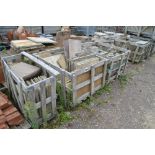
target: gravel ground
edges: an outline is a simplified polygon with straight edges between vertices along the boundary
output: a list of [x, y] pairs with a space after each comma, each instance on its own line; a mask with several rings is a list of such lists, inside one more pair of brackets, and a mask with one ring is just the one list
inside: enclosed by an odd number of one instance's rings
[[127, 74], [132, 74], [131, 78], [126, 85], [122, 88], [119, 81], [117, 80], [112, 83], [112, 91], [109, 93], [105, 93], [98, 98], [103, 104], [92, 103], [86, 108], [77, 108], [71, 112], [71, 115], [74, 119], [67, 123], [59, 127], [62, 128], [83, 129], [88, 128], [86, 129], [93, 128], [106, 128], [111, 129], [124, 128], [122, 129], [129, 128], [155, 128], [155, 56], [154, 56], [142, 63], [138, 64], [133, 64], [135, 65], [129, 63], [127, 69]]

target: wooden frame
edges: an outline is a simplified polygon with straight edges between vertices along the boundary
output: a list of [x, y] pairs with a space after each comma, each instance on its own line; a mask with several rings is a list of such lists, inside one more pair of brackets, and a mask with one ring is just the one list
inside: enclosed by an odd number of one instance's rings
[[[19, 45], [19, 47], [15, 47], [13, 43], [11, 43], [11, 48], [12, 52], [17, 53], [21, 53], [19, 52], [25, 51], [31, 53], [36, 52], [34, 51], [38, 51], [45, 48], [45, 45], [44, 45], [40, 43], [35, 43], [37, 45], [31, 45], [33, 46], [29, 45], [31, 46], [25, 46], [24, 48], [24, 45], [20, 47]], [[29, 40], [15, 40], [16, 42], [20, 41], [18, 42], [23, 41], [29, 41], [33, 43], [35, 42], [33, 42]]]
[[[25, 115], [25, 106], [28, 102], [33, 105], [35, 112], [36, 110], [35, 119], [36, 123], [39, 125], [51, 119], [57, 114], [56, 105], [56, 80], [55, 75], [56, 77], [59, 73], [34, 57], [29, 54], [25, 52], [21, 52], [21, 53], [16, 55], [5, 57], [2, 58], [2, 62], [4, 70], [4, 73], [7, 84], [7, 86], [11, 95], [16, 103], [16, 107], [18, 107], [21, 112]], [[46, 76], [46, 78], [28, 86], [26, 84], [23, 79], [19, 77], [10, 69], [9, 64], [11, 62], [21, 62], [22, 58], [26, 58], [31, 62], [40, 67], [42, 71], [42, 74]]]
[[[49, 63], [42, 59], [39, 55], [39, 53], [35, 53], [37, 54], [34, 54], [37, 58], [41, 60], [59, 72], [61, 76], [61, 85], [63, 89], [63, 94], [65, 105], [71, 100], [70, 105], [74, 107], [75, 106], [87, 98], [87, 97], [92, 95], [99, 89], [103, 86], [105, 85], [106, 72], [107, 66], [107, 59], [101, 58], [100, 58], [101, 60], [97, 63], [94, 65], [77, 70], [70, 72], [67, 71], [61, 68]], [[65, 83], [65, 79], [68, 79], [70, 82], [70, 87]], [[75, 60], [71, 59], [73, 60], [67, 60], [71, 62], [70, 63]], [[68, 96], [71, 96], [71, 99], [68, 99]], [[86, 57], [88, 56], [84, 57], [82, 58], [88, 58]], [[67, 95], [70, 93], [71, 93], [71, 95]], [[50, 51], [49, 52], [50, 54]]]
[[[131, 34], [129, 33], [137, 35], [138, 37], [141, 36], [145, 36], [150, 38], [154, 37], [155, 27], [153, 26], [127, 26], [125, 27], [125, 31], [126, 35], [127, 33]], [[148, 31], [149, 29], [149, 33]]]
[[[126, 48], [132, 51], [131, 52], [129, 59], [132, 63], [136, 63], [134, 62], [138, 63], [143, 60], [147, 58], [149, 57], [147, 56], [150, 56], [152, 52], [153, 46], [149, 40], [141, 39], [142, 38], [138, 38], [134, 37], [136, 38], [132, 38], [128, 40], [115, 39], [114, 45], [121, 47]], [[139, 41], [141, 40], [148, 41], [148, 43], [144, 45], [137, 44], [136, 41], [140, 40]]]
[[[100, 56], [109, 60], [107, 66], [107, 71], [106, 82], [108, 83], [112, 81], [117, 78], [124, 73], [128, 60], [130, 54], [130, 50], [129, 50], [122, 48], [114, 46], [111, 47], [107, 46], [102, 46], [103, 49], [107, 48], [105, 47], [110, 48], [106, 51], [104, 51], [98, 54]], [[113, 50], [115, 50], [117, 54], [116, 56], [108, 56], [108, 54]], [[105, 53], [106, 52], [108, 53]]]

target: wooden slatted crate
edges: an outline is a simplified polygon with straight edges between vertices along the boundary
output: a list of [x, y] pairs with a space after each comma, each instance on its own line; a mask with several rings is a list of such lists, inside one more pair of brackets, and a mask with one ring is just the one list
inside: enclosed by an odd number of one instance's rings
[[108, 63], [107, 67], [107, 71], [106, 82], [108, 83], [112, 81], [118, 77], [118, 76], [123, 74], [125, 70], [128, 60], [130, 54], [130, 50], [129, 50], [122, 48], [114, 46], [112, 46], [110, 47], [105, 45], [103, 46], [104, 45], [100, 46], [101, 51], [98, 52], [98, 55], [109, 60]]
[[[132, 63], [137, 63], [143, 60], [148, 58], [152, 53], [154, 45], [155, 44], [151, 41], [147, 39], [142, 38], [138, 38], [134, 37], [135, 38], [130, 38], [125, 40], [117, 39], [115, 39], [114, 45], [121, 47], [127, 48], [127, 49], [131, 50], [131, 53], [129, 59]], [[145, 44], [140, 44], [139, 42], [143, 42]]]
[[[80, 69], [75, 70], [70, 72], [57, 66], [50, 63], [46, 61], [42, 57], [44, 52], [40, 52], [42, 53], [38, 53], [34, 54], [37, 58], [41, 60], [59, 72], [61, 76], [61, 85], [63, 89], [63, 93], [62, 97], [64, 97], [64, 102], [66, 107], [69, 102], [70, 106], [75, 106], [83, 100], [85, 100], [88, 96], [92, 95], [100, 88], [105, 85], [106, 72], [107, 64], [107, 59], [102, 58], [98, 58], [100, 59], [100, 61], [92, 65], [87, 66], [89, 67], [84, 67]], [[45, 51], [45, 55], [51, 55], [52, 57], [53, 53], [50, 51]], [[74, 63], [75, 59], [71, 59], [73, 60], [68, 60], [70, 65]], [[82, 58], [83, 59], [86, 59], [90, 56], [86, 57], [88, 56]], [[93, 57], [99, 57], [97, 56], [93, 55], [95, 56]], [[76, 60], [78, 59], [82, 59], [80, 58], [78, 58]]]
[[[29, 122], [30, 120], [31, 126], [32, 125], [34, 121], [37, 125], [39, 125], [46, 122], [51, 119], [57, 114], [56, 107], [56, 80], [55, 75], [56, 77], [59, 73], [44, 63], [40, 61], [31, 55], [25, 52], [21, 52], [21, 53], [16, 55], [5, 57], [2, 58], [2, 62], [4, 70], [4, 74], [7, 84], [7, 86], [11, 95], [16, 103], [16, 105], [25, 116], [26, 117], [28, 117]], [[29, 86], [27, 83], [24, 79], [20, 77], [11, 69], [11, 65], [19, 62], [25, 62], [39, 67], [40, 68], [40, 72], [39, 73], [35, 78], [37, 78], [37, 81], [33, 80], [33, 84], [29, 79]], [[27, 113], [26, 108], [30, 108], [28, 112], [32, 112], [33, 113], [27, 115]], [[33, 114], [33, 119], [32, 117]]]
[[140, 41], [138, 40], [143, 41], [147, 41], [148, 42], [148, 46], [146, 46], [145, 50], [145, 54], [144, 59], [146, 59], [153, 54], [154, 50], [153, 52], [154, 45], [155, 43], [153, 39], [149, 38], [140, 37], [134, 36], [130, 36], [131, 40], [133, 39], [135, 41]]

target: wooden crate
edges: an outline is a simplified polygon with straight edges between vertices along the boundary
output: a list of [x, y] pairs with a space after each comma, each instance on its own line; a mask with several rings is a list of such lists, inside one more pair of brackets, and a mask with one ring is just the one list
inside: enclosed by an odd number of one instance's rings
[[112, 81], [124, 73], [128, 60], [130, 54], [130, 50], [129, 50], [122, 48], [114, 46], [111, 47], [107, 46], [100, 46], [101, 51], [97, 53], [99, 54], [98, 55], [109, 60], [108, 63], [107, 67], [107, 71], [106, 82], [108, 83]]
[[[63, 94], [65, 106], [67, 106], [67, 102], [68, 104], [69, 102], [70, 106], [75, 106], [83, 100], [84, 100], [89, 96], [94, 94], [95, 92], [96, 91], [105, 85], [106, 72], [107, 66], [107, 59], [102, 58], [101, 57], [99, 62], [93, 65], [80, 69], [73, 71], [70, 72], [52, 64], [47, 62], [46, 61], [42, 59], [41, 54], [42, 56], [43, 52], [39, 53], [36, 53], [35, 56], [59, 72], [61, 76], [61, 85], [63, 89]], [[76, 59], [71, 59], [73, 60], [67, 60], [70, 61], [70, 65]], [[48, 54], [52, 55], [53, 54], [49, 51], [48, 50]], [[86, 59], [88, 58], [86, 57], [82, 57]], [[47, 54], [47, 50], [45, 53]]]
[[130, 36], [132, 40], [132, 37], [136, 42], [137, 40], [148, 41], [149, 42], [148, 45], [145, 50], [145, 57], [144, 58], [146, 59], [153, 54], [154, 50], [153, 52], [154, 44], [155, 44], [154, 40], [150, 38], [145, 38], [147, 37], [143, 38], [145, 37]]
[[[16, 107], [18, 107], [21, 112], [25, 115], [25, 105], [26, 107], [28, 103], [33, 107], [34, 114], [33, 118], [34, 120], [38, 125], [43, 123], [53, 118], [56, 114], [57, 113], [56, 108], [56, 80], [55, 75], [56, 77], [59, 73], [47, 65], [37, 59], [29, 54], [25, 52], [21, 52], [21, 53], [16, 55], [5, 57], [2, 58], [2, 62], [4, 69], [4, 74], [7, 84], [7, 86], [11, 95], [16, 103]], [[41, 75], [45, 76], [46, 77], [42, 80], [35, 81], [33, 84], [27, 85], [23, 78], [18, 77], [11, 69], [10, 66], [13, 63], [22, 62], [26, 61], [26, 63], [32, 64], [39, 67], [41, 70]], [[28, 118], [31, 123], [31, 118]]]
[[[127, 40], [115, 39], [114, 45], [121, 47], [126, 48], [132, 51], [131, 52], [129, 59], [132, 63], [137, 63], [149, 57], [151, 54], [152, 49], [150, 41], [142, 40], [140, 40], [136, 38], [132, 38]], [[136, 43], [139, 41], [146, 41], [146, 44], [140, 44]]]
[[129, 34], [133, 34], [137, 36], [142, 36], [152, 38], [155, 36], [155, 27], [153, 26], [127, 26], [126, 25], [125, 30], [126, 35], [128, 33]]

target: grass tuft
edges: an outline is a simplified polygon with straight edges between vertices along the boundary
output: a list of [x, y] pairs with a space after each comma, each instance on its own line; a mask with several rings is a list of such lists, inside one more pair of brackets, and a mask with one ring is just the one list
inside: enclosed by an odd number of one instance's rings
[[131, 73], [127, 73], [129, 74], [120, 75], [118, 78], [121, 88], [124, 88], [128, 83], [130, 79], [132, 79], [133, 74]]

